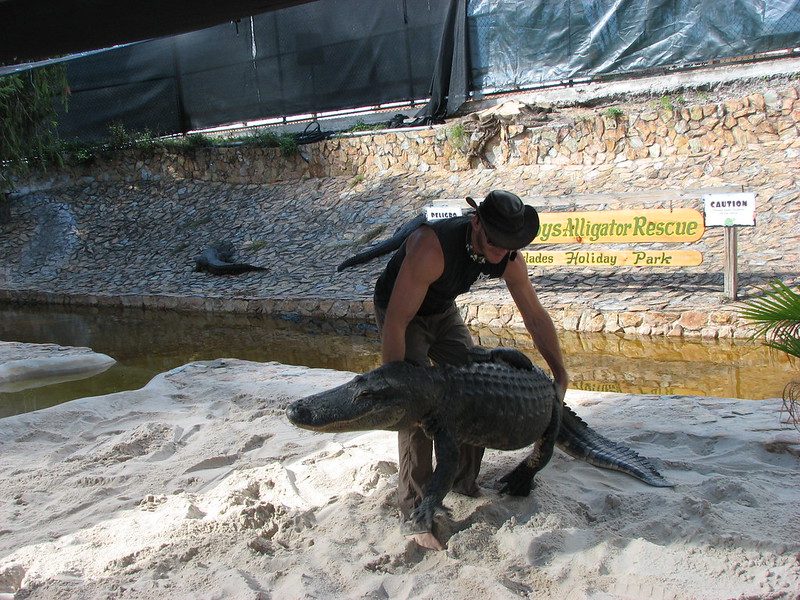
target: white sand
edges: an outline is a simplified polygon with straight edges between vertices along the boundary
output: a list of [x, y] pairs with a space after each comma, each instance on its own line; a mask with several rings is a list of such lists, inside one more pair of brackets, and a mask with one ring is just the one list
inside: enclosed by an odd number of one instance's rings
[[800, 599], [800, 434], [781, 421], [780, 402], [601, 394], [569, 391], [567, 400], [596, 430], [651, 457], [676, 488], [652, 488], [622, 474], [600, 470], [558, 453], [538, 477], [538, 486], [529, 498], [499, 497], [495, 483], [524, 453], [487, 452], [481, 480], [484, 496], [476, 499], [450, 494], [445, 501], [453, 510], [446, 552], [421, 551], [400, 536], [394, 496], [396, 465], [395, 435], [387, 432], [336, 435], [316, 434], [291, 427], [282, 411], [291, 400], [341, 383], [352, 374], [282, 365], [221, 360], [193, 363], [159, 376], [141, 390], [72, 401], [49, 409], [0, 420], [0, 597], [63, 599], [193, 599], [391, 598], [726, 599]]

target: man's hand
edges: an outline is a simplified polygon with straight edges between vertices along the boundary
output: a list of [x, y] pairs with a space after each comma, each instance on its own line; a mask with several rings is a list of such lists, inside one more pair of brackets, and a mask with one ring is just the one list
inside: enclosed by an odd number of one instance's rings
[[510, 261], [504, 274], [504, 278], [513, 299], [520, 312], [525, 326], [532, 338], [537, 349], [547, 363], [553, 376], [558, 397], [563, 402], [569, 380], [569, 376], [565, 367], [557, 332], [550, 316], [541, 304], [528, 276], [525, 261]]

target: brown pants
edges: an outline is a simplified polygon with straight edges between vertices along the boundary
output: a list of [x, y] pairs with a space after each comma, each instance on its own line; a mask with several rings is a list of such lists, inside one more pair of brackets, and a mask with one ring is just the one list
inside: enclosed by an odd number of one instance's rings
[[[468, 359], [468, 349], [474, 345], [469, 332], [454, 303], [448, 311], [430, 316], [417, 316], [409, 323], [406, 333], [406, 359], [422, 365], [430, 364], [430, 360], [437, 364], [464, 364]], [[398, 479], [398, 503], [404, 518], [408, 519], [411, 513], [424, 497], [425, 488], [433, 472], [433, 444], [419, 426], [398, 433], [399, 474]], [[478, 490], [476, 482], [484, 452], [483, 448], [463, 444], [460, 449], [460, 463], [453, 490], [461, 493], [474, 496]], [[385, 311], [376, 305], [376, 315], [379, 328], [383, 326]]]

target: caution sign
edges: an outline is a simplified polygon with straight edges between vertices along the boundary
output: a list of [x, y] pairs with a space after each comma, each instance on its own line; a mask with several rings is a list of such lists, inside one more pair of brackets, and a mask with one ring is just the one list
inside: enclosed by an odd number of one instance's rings
[[705, 226], [755, 226], [755, 193], [726, 193], [724, 194], [707, 194], [703, 196], [705, 219]]

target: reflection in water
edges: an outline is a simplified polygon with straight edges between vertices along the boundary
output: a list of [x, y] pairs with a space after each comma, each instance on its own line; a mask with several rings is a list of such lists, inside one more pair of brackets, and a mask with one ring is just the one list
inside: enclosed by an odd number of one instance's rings
[[[52, 406], [71, 399], [141, 388], [155, 375], [192, 361], [231, 358], [363, 372], [378, 366], [380, 359], [379, 339], [373, 323], [285, 319], [266, 316], [152, 311], [0, 305], [0, 340], [88, 347], [117, 359], [118, 363], [106, 372], [87, 379], [0, 395], [0, 417]], [[681, 394], [760, 399], [780, 396], [783, 387], [796, 373], [785, 356], [749, 342], [731, 343], [573, 333], [563, 332], [561, 338], [574, 389], [642, 394]], [[538, 364], [544, 364], [527, 336], [485, 329], [475, 333], [482, 346], [518, 346]]]
[[343, 322], [293, 321], [262, 316], [152, 311], [129, 309], [123, 310], [4, 306], [0, 305], [0, 340], [90, 347], [117, 360], [117, 364], [102, 374], [86, 379], [8, 394], [0, 392], [0, 417], [48, 407], [72, 399], [141, 388], [156, 375], [192, 361], [233, 358], [263, 362], [276, 361], [283, 363], [361, 372], [374, 368], [379, 362], [378, 334], [373, 328]]
[[[656, 338], [562, 332], [560, 337], [573, 388], [591, 391], [664, 395], [691, 395], [756, 399], [780, 397], [786, 383], [797, 376], [797, 370], [786, 355], [750, 341], [729, 342], [709, 341], [675, 338]], [[529, 342], [522, 349], [539, 365], [545, 365]], [[503, 341], [482, 336], [480, 343], [491, 346]]]

